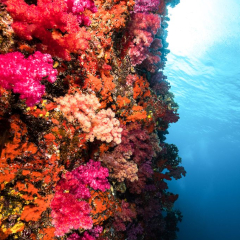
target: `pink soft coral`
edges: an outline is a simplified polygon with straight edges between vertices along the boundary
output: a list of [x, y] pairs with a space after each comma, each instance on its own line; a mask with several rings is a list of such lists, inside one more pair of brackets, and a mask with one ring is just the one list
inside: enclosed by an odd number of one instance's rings
[[84, 201], [89, 199], [91, 195], [88, 187], [98, 190], [104, 191], [110, 188], [110, 184], [109, 184], [107, 179], [108, 175], [108, 169], [101, 167], [100, 162], [95, 162], [91, 159], [85, 166], [81, 166], [75, 169], [71, 172], [67, 172], [59, 182], [55, 189], [55, 194], [53, 199], [51, 203], [52, 212], [51, 213], [53, 219], [52, 223], [53, 223], [56, 229], [55, 235], [62, 236], [66, 233], [71, 229], [76, 229], [80, 228], [87, 229], [91, 229], [93, 225], [91, 216], [90, 215], [90, 206], [88, 202]]
[[105, 191], [105, 190], [110, 188], [110, 184], [108, 182], [107, 177], [109, 176], [108, 169], [106, 168], [101, 167], [101, 163], [99, 162], [95, 162], [92, 160], [91, 160], [85, 165], [87, 166], [80, 166], [76, 169], [72, 171], [72, 173], [80, 182], [81, 180], [81, 184], [88, 185], [95, 190], [98, 190]]
[[52, 67], [53, 61], [49, 54], [43, 54], [40, 52], [36, 52], [32, 55], [27, 58], [28, 59], [24, 58], [24, 55], [19, 52], [15, 52], [2, 55], [0, 55], [0, 86], [8, 90], [12, 89], [14, 93], [19, 93], [21, 99], [26, 99], [26, 103], [28, 106], [32, 106], [40, 101], [42, 96], [45, 92], [45, 86], [41, 84], [41, 80], [46, 76], [46, 80], [52, 83], [56, 81], [57, 71]]
[[92, 126], [93, 126], [90, 132], [87, 136], [87, 139], [92, 142], [94, 141], [95, 136], [98, 140], [105, 141], [108, 143], [112, 142], [112, 141], [116, 143], [117, 144], [121, 143], [121, 136], [122, 128], [120, 128], [120, 121], [115, 118], [115, 114], [110, 108], [106, 110], [104, 110], [104, 109], [97, 113], [95, 118], [94, 118], [92, 122]]
[[88, 203], [84, 201], [80, 201], [73, 195], [67, 192], [67, 189], [66, 192], [61, 194], [60, 193], [56, 193], [53, 200], [51, 204], [52, 211], [51, 216], [52, 214], [53, 221], [52, 222], [56, 229], [55, 234], [57, 236], [62, 236], [66, 233], [71, 229], [76, 229], [81, 228], [88, 229], [92, 228], [92, 220], [90, 216], [90, 207]]
[[101, 106], [98, 99], [95, 95], [91, 94], [81, 94], [77, 93], [74, 95], [67, 95], [63, 97], [56, 99], [56, 102], [59, 103], [59, 107], [69, 121], [72, 122], [76, 120], [80, 123], [82, 130], [87, 133], [86, 139], [93, 143], [95, 137], [99, 140], [104, 141], [109, 143], [114, 142], [118, 145], [121, 141], [121, 135], [122, 129], [120, 126], [120, 122], [115, 117], [115, 113], [110, 109], [97, 111]]
[[97, 111], [101, 105], [100, 104], [97, 97], [93, 94], [81, 94], [77, 93], [74, 95], [67, 95], [54, 100], [59, 104], [60, 109], [68, 120], [70, 122], [76, 121], [76, 120], [80, 123], [81, 127], [84, 132], [90, 132], [92, 119], [94, 119]]

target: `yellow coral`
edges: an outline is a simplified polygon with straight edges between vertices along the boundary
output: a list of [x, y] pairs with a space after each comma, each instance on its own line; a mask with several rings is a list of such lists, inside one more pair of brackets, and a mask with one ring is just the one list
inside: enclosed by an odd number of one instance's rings
[[23, 222], [18, 222], [20, 223], [17, 223], [11, 228], [10, 229], [12, 233], [16, 233], [23, 230], [25, 225], [24, 224]]

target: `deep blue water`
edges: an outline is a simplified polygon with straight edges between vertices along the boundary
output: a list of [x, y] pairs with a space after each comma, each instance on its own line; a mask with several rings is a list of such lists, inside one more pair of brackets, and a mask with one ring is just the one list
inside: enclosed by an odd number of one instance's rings
[[171, 125], [167, 138], [167, 142], [176, 144], [179, 149], [179, 154], [182, 158], [182, 163], [187, 172], [186, 177], [180, 180], [170, 182], [170, 191], [180, 194], [175, 206], [183, 212], [183, 221], [179, 225], [178, 240], [240, 240], [240, 234], [240, 110], [240, 1], [236, 0], [225, 1], [221, 0], [181, 0], [180, 4], [170, 11], [169, 34], [169, 48], [171, 52], [168, 56], [168, 61], [164, 73], [172, 85], [171, 89], [175, 96], [175, 101], [179, 104], [180, 122]]

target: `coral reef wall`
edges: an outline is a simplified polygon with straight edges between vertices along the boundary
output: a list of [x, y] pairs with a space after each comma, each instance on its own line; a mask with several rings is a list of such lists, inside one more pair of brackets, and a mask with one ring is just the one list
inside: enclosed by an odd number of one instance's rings
[[179, 2], [168, 0], [0, 0], [0, 195], [0, 240], [22, 239], [47, 240], [53, 239], [84, 240], [125, 240], [156, 239], [161, 240], [176, 239], [177, 224], [182, 218], [181, 213], [172, 207], [179, 196], [168, 191], [167, 181], [180, 178], [186, 175], [175, 145], [165, 143], [165, 135], [170, 124], [178, 121], [178, 107], [170, 90], [170, 86], [162, 72], [168, 51], [166, 42], [167, 14], [167, 6], [174, 6]]

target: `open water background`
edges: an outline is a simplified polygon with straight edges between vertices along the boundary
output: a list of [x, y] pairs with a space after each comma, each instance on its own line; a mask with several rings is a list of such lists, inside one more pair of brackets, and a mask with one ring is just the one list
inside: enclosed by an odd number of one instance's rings
[[174, 9], [169, 9], [170, 16], [168, 40], [171, 53], [168, 56], [168, 61], [164, 72], [172, 86], [171, 90], [175, 96], [175, 101], [179, 104], [180, 122], [171, 125], [167, 138], [167, 142], [176, 144], [179, 149], [179, 154], [182, 159], [182, 163], [187, 172], [186, 177], [180, 180], [170, 182], [170, 191], [180, 194], [179, 198], [175, 206], [183, 212], [183, 221], [179, 225], [178, 240], [240, 240], [240, 234], [240, 0], [182, 0]]

